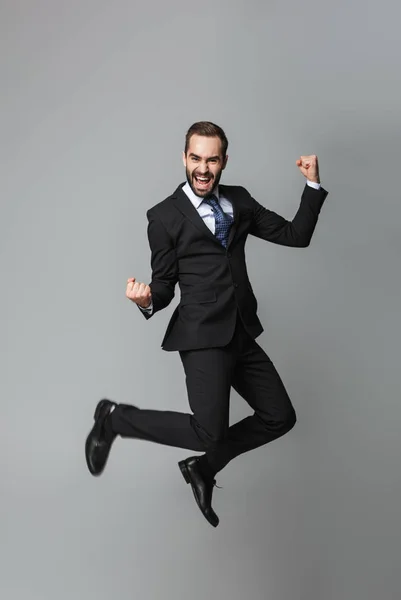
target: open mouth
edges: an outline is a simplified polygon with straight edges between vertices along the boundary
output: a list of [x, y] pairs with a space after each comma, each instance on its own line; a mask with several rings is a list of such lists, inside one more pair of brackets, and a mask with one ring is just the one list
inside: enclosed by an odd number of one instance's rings
[[208, 187], [209, 183], [213, 180], [212, 179], [211, 177], [199, 176], [194, 175], [194, 178], [198, 186], [199, 187], [203, 188], [204, 187]]

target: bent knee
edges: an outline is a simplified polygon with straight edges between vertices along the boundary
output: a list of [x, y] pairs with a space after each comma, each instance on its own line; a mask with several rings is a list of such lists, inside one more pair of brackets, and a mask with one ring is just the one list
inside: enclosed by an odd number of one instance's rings
[[282, 435], [288, 432], [296, 425], [297, 417], [294, 409], [290, 409], [284, 414], [276, 421], [275, 426], [278, 431]]
[[286, 417], [284, 423], [284, 427], [285, 427], [287, 431], [291, 430], [295, 425], [297, 421], [297, 416], [295, 411], [293, 407], [286, 415]]
[[291, 405], [285, 412], [282, 412], [274, 417], [265, 415], [259, 414], [259, 418], [261, 419], [265, 426], [267, 430], [276, 432], [277, 435], [283, 435], [292, 429], [295, 425], [297, 420], [297, 416], [294, 409]]

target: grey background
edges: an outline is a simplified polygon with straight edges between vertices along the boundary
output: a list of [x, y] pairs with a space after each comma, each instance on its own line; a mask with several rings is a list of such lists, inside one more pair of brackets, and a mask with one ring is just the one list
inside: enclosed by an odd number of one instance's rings
[[[288, 1], [141, 2], [2, 0], [0, 6], [1, 118], [1, 339], [1, 551], [0, 596], [7, 600], [138, 599], [142, 600], [224, 598], [235, 600], [391, 600], [399, 597], [400, 532], [400, 250], [399, 162], [400, 158], [399, 3]], [[231, 463], [220, 475], [213, 503], [222, 523], [215, 531], [202, 517], [176, 465], [189, 452], [130, 440], [117, 440], [102, 478], [91, 478], [84, 462], [84, 440], [91, 426], [94, 404], [103, 396], [152, 408], [187, 410], [186, 384], [178, 354], [161, 351], [160, 342], [178, 299], [148, 323], [124, 296], [127, 277], [149, 282], [150, 272], [145, 210], [171, 193], [184, 178], [181, 156], [186, 128], [198, 119], [211, 119], [223, 126], [229, 138], [229, 163], [222, 182], [245, 185], [259, 202], [290, 219], [295, 215], [305, 180], [294, 163], [300, 154], [318, 154], [322, 184], [330, 191], [310, 247], [299, 252], [250, 238], [247, 245], [248, 267], [265, 330], [259, 340], [279, 370], [297, 410], [298, 422], [292, 433]], [[250, 413], [248, 407], [233, 393], [233, 422]]]

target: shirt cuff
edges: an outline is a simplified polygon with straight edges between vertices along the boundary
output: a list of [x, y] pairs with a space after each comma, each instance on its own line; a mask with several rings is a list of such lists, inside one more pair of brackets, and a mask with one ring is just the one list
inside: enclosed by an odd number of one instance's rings
[[307, 180], [306, 182], [309, 186], [314, 188], [316, 189], [320, 189], [321, 185], [320, 183], [314, 182]]
[[153, 312], [153, 302], [151, 301], [150, 307], [144, 308], [138, 305], [139, 309], [143, 312], [150, 314]]

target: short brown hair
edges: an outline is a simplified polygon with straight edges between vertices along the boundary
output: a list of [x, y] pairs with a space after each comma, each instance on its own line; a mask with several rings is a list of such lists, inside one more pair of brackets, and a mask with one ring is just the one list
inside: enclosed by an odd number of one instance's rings
[[222, 128], [215, 124], [211, 122], [207, 121], [201, 121], [195, 123], [188, 129], [185, 140], [185, 154], [187, 154], [188, 149], [191, 138], [194, 134], [207, 137], [219, 137], [222, 143], [222, 148], [223, 158], [225, 158], [227, 151], [228, 145], [228, 141], [225, 133]]

